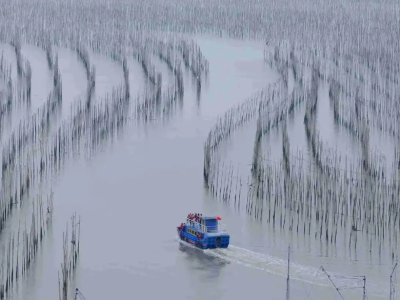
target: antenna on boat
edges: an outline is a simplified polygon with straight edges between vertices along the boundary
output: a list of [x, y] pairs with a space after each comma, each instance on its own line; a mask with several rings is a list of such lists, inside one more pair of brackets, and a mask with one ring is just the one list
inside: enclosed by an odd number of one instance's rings
[[290, 298], [289, 288], [290, 272], [290, 244], [288, 247], [288, 261], [287, 278], [287, 285], [286, 296], [286, 300], [289, 300]]

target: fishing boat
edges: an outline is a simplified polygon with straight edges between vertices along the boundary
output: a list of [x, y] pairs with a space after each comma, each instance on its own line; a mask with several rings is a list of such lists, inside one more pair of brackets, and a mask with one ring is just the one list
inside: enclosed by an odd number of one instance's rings
[[218, 216], [214, 217], [204, 217], [199, 214], [189, 214], [186, 222], [177, 227], [178, 236], [181, 240], [191, 244], [201, 249], [228, 248], [230, 241], [230, 236], [226, 229], [224, 224], [221, 224], [221, 217]]

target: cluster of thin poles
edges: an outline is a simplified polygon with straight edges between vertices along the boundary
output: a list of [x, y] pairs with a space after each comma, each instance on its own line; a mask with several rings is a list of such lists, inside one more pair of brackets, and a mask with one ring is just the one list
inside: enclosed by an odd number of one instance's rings
[[[12, 64], [2, 56], [0, 67], [0, 74], [3, 81], [7, 83], [4, 94], [0, 96], [1, 116], [18, 112], [15, 108], [24, 108], [15, 104], [22, 103], [29, 107], [31, 100], [31, 82], [32, 74], [29, 62], [21, 55], [21, 48], [24, 43], [36, 45], [45, 51], [48, 68], [52, 74], [53, 87], [44, 105], [33, 112], [27, 111], [28, 117], [19, 119], [17, 123], [13, 122], [2, 145], [2, 188], [0, 194], [0, 227], [5, 228], [14, 212], [30, 199], [32, 191], [48, 187], [59, 177], [67, 160], [83, 152], [89, 157], [93, 156], [99, 149], [121, 132], [125, 124], [132, 119], [139, 123], [147, 123], [159, 119], [166, 121], [173, 116], [178, 104], [182, 104], [184, 92], [183, 67], [188, 70], [197, 83], [198, 94], [201, 87], [201, 83], [208, 75], [208, 63], [195, 43], [183, 37], [174, 36], [166, 38], [163, 34], [144, 34], [139, 30], [131, 29], [129, 24], [125, 24], [119, 29], [106, 30], [100, 27], [85, 26], [86, 18], [80, 18], [78, 27], [70, 26], [64, 18], [66, 10], [50, 13], [50, 8], [39, 5], [30, 12], [30, 16], [22, 17], [31, 4], [16, 3], [8, 8], [10, 12], [19, 10], [18, 18], [25, 24], [24, 31], [20, 27], [8, 30], [0, 24], [0, 39], [2, 43], [10, 44], [15, 50], [18, 77], [16, 81], [12, 76]], [[66, 119], [62, 119], [63, 102], [61, 73], [59, 69], [58, 54], [54, 47], [65, 47], [74, 51], [86, 72], [87, 85], [85, 90], [71, 105], [69, 114]], [[104, 96], [95, 95], [96, 81], [96, 69], [91, 60], [91, 53], [102, 54], [118, 63], [123, 70], [123, 81]], [[76, 235], [78, 223], [74, 216], [73, 223], [72, 249], [68, 250], [68, 232], [64, 236], [64, 259], [60, 276], [60, 299], [66, 299], [70, 282], [73, 278], [79, 252], [79, 239]], [[131, 95], [128, 62], [129, 57], [135, 59], [142, 68], [147, 80], [145, 89], [137, 95]], [[156, 57], [166, 64], [174, 79], [167, 88], [162, 87], [162, 74], [156, 70], [153, 60]], [[31, 265], [37, 252], [38, 246], [32, 246], [35, 254], [28, 254], [27, 264]], [[7, 295], [11, 292], [8, 282], [4, 288]], [[67, 12], [76, 16], [81, 14], [72, 9]], [[41, 18], [31, 18], [35, 14], [40, 14]], [[53, 211], [52, 204], [48, 211]], [[32, 243], [37, 243], [34, 238]]]
[[67, 226], [66, 232], [63, 233], [63, 262], [61, 265], [61, 277], [59, 272], [58, 276], [59, 280], [59, 300], [69, 300], [68, 294], [70, 294], [70, 284], [72, 280], [77, 266], [77, 262], [79, 257], [80, 247], [80, 226], [81, 220], [80, 215], [78, 219], [75, 212], [71, 218], [71, 236], [69, 236], [68, 229], [68, 223]]
[[[130, 117], [144, 122], [171, 117], [175, 102], [183, 97], [181, 60], [196, 80], [197, 90], [201, 90], [201, 77], [208, 74], [208, 66], [197, 46], [184, 40], [161, 40], [154, 32], [160, 29], [196, 33], [209, 33], [243, 38], [268, 39], [268, 43], [276, 46], [273, 54], [266, 59], [281, 74], [281, 80], [272, 87], [264, 89], [239, 106], [226, 113], [211, 131], [205, 145], [204, 172], [205, 182], [210, 191], [227, 203], [234, 202], [240, 207], [243, 182], [239, 168], [221, 159], [218, 147], [240, 127], [257, 117], [257, 130], [254, 145], [251, 173], [245, 186], [247, 211], [258, 218], [266, 218], [275, 226], [303, 233], [335, 243], [339, 228], [350, 231], [349, 245], [356, 244], [357, 231], [367, 232], [370, 250], [374, 241], [380, 245], [387, 239], [397, 246], [397, 229], [399, 222], [397, 199], [400, 192], [398, 181], [399, 163], [394, 163], [391, 177], [380, 159], [379, 153], [370, 150], [369, 128], [374, 127], [397, 138], [397, 123], [398, 105], [395, 97], [398, 87], [399, 60], [398, 31], [392, 30], [396, 25], [395, 9], [390, 11], [369, 9], [367, 14], [360, 13], [358, 4], [348, 2], [310, 1], [304, 2], [268, 0], [268, 4], [253, 0], [235, 5], [212, 1], [188, 1], [179, 6], [173, 6], [168, 3], [118, 0], [109, 8], [109, 2], [99, 0], [96, 5], [73, 2], [57, 1], [46, 3], [32, 3], [21, 1], [3, 3], [2, 12], [16, 17], [6, 26], [0, 26], [1, 40], [11, 42], [16, 51], [18, 72], [23, 92], [18, 95], [8, 88], [11, 98], [30, 99], [30, 68], [20, 57], [20, 40], [44, 47], [49, 67], [54, 69], [56, 60], [52, 54], [52, 45], [69, 47], [76, 50], [87, 71], [88, 87], [85, 96], [73, 105], [70, 118], [54, 128], [51, 136], [42, 129], [34, 129], [39, 135], [37, 152], [16, 158], [15, 142], [10, 142], [3, 152], [3, 167], [6, 160], [6, 180], [20, 182], [6, 194], [6, 203], [15, 198], [15, 191], [27, 190], [36, 175], [51, 177], [54, 170], [60, 170], [65, 158], [81, 149], [83, 144], [91, 153], [123, 126]], [[318, 104], [318, 87], [322, 80], [330, 85], [330, 100], [333, 104], [335, 122], [359, 138], [362, 150], [359, 161], [351, 162], [324, 143], [316, 127], [316, 108]], [[286, 123], [287, 118], [303, 101], [307, 104], [304, 120], [308, 144], [312, 156], [307, 162], [302, 152], [292, 155], [286, 127], [283, 131], [282, 162], [270, 162], [261, 148], [262, 138], [273, 128]], [[95, 85], [95, 68], [90, 64], [89, 53], [84, 47], [89, 47], [95, 52], [104, 53], [121, 63], [124, 73], [124, 82], [107, 95], [93, 103], [93, 89]], [[129, 72], [126, 61], [130, 55], [141, 64], [148, 80], [149, 89], [134, 98], [129, 93]], [[149, 49], [165, 62], [175, 77], [174, 83], [162, 92], [162, 74], [154, 68], [148, 53]], [[30, 128], [43, 128], [57, 103], [56, 92], [44, 113], [23, 125]], [[29, 166], [22, 171], [7, 171], [15, 160]], [[288, 91], [289, 69], [297, 82], [294, 91]], [[316, 13], [303, 13], [316, 5], [324, 8]], [[376, 24], [385, 35], [374, 29]], [[398, 150], [395, 159], [399, 161], [400, 154]], [[285, 39], [292, 43], [278, 43]], [[391, 247], [394, 254], [397, 248]]]
[[47, 198], [46, 204], [41, 196], [36, 197], [33, 201], [31, 219], [26, 219], [19, 223], [18, 230], [11, 232], [8, 236], [8, 240], [3, 243], [1, 249], [0, 278], [0, 299], [4, 299], [12, 295], [17, 283], [22, 279], [26, 278], [29, 270], [31, 268], [41, 246], [42, 241], [51, 228], [53, 211], [53, 192]]
[[[367, 246], [370, 252], [377, 251], [380, 257], [383, 251], [395, 261], [398, 245], [400, 218], [400, 207], [397, 200], [400, 193], [398, 177], [399, 168], [397, 148], [391, 174], [377, 151], [371, 155], [369, 137], [371, 127], [385, 134], [397, 133], [397, 125], [375, 126], [383, 123], [382, 119], [393, 114], [382, 99], [392, 97], [390, 93], [396, 90], [398, 84], [389, 76], [381, 82], [372, 67], [370, 73], [362, 75], [361, 69], [365, 67], [362, 63], [341, 54], [329, 53], [329, 49], [323, 48], [313, 52], [301, 43], [278, 43], [272, 50], [265, 50], [265, 61], [279, 72], [281, 78], [273, 87], [279, 86], [279, 94], [272, 88], [266, 89], [226, 113], [211, 130], [205, 143], [204, 180], [211, 193], [225, 202], [240, 207], [240, 198], [246, 196], [246, 212], [258, 219], [265, 219], [276, 227], [324, 241], [333, 245], [337, 242], [338, 234], [347, 237], [347, 246], [357, 248], [359, 232], [363, 235], [363, 247]], [[316, 126], [316, 115], [320, 84], [329, 84], [329, 98], [332, 103], [335, 122], [359, 140], [361, 145], [360, 158], [352, 161], [336, 149], [325, 143]], [[223, 160], [219, 145], [231, 137], [238, 128], [256, 117], [256, 107], [258, 107], [258, 116], [251, 171], [246, 185], [241, 171], [231, 163]], [[294, 155], [290, 153], [290, 145], [287, 133], [287, 117], [293, 113], [295, 107], [305, 101], [304, 125], [310, 155], [308, 159], [300, 150]], [[262, 138], [270, 129], [282, 125], [282, 161], [271, 161], [264, 155], [261, 146]], [[288, 89], [288, 69], [292, 72], [295, 82], [293, 90]], [[376, 90], [375, 96], [366, 98], [366, 93]], [[257, 96], [264, 92], [266, 101]], [[277, 99], [277, 105], [271, 105]]]

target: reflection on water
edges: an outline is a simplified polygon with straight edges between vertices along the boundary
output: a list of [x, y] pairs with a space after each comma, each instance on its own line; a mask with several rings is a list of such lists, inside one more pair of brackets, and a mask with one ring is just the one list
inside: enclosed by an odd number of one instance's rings
[[185, 244], [186, 243], [179, 241], [179, 250], [185, 254], [185, 257], [189, 263], [188, 265], [192, 270], [197, 271], [204, 273], [206, 279], [214, 279], [219, 276], [221, 271], [229, 262], [223, 260], [217, 257], [214, 257], [206, 254], [201, 250]]

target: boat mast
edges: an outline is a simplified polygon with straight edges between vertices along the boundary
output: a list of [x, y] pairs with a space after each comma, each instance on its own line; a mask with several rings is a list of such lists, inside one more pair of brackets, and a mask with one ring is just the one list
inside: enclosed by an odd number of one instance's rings
[[287, 278], [287, 285], [286, 296], [286, 300], [289, 300], [290, 299], [289, 286], [290, 274], [289, 276], [290, 272], [290, 244], [288, 247], [288, 261]]

